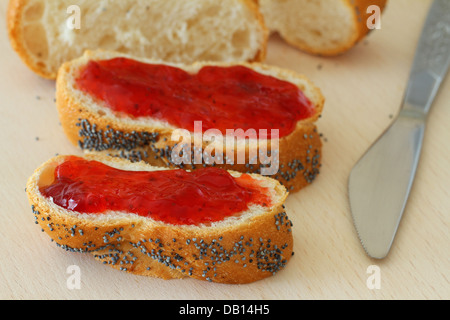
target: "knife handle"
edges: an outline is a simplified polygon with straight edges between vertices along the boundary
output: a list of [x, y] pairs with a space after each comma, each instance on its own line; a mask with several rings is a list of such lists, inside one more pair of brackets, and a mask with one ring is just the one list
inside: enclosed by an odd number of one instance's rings
[[425, 120], [440, 86], [448, 70], [450, 63], [450, 0], [434, 0], [427, 18], [424, 29], [420, 38], [404, 100], [401, 115], [423, 119]]

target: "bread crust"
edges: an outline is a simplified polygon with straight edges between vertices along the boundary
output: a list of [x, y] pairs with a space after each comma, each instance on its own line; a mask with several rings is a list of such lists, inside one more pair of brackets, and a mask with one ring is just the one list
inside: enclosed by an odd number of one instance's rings
[[[23, 13], [29, 0], [10, 0], [7, 11], [7, 25], [8, 33], [11, 45], [24, 63], [34, 72], [40, 76], [47, 79], [55, 80], [57, 76], [58, 70], [49, 70], [45, 63], [36, 58], [25, 45]], [[237, 0], [244, 4], [253, 14], [260, 25], [263, 32], [263, 37], [260, 49], [253, 58], [249, 59], [249, 62], [261, 62], [265, 60], [267, 52], [267, 46], [269, 35], [269, 31], [264, 23], [264, 19], [257, 6], [253, 0]], [[95, 50], [100, 48], [88, 48]]]
[[304, 42], [297, 41], [287, 35], [281, 35], [286, 42], [295, 47], [310, 54], [321, 56], [335, 56], [343, 54], [352, 48], [363, 39], [365, 38], [370, 31], [367, 27], [367, 20], [371, 15], [366, 13], [367, 9], [370, 5], [378, 5], [383, 13], [388, 0], [341, 0], [344, 5], [347, 6], [352, 13], [352, 23], [355, 31], [352, 36], [346, 43], [327, 50], [310, 45]]
[[[40, 179], [59, 163], [64, 161], [65, 156], [58, 156], [41, 165], [28, 180], [26, 189], [29, 201], [37, 223], [59, 247], [72, 252], [89, 253], [104, 264], [119, 270], [137, 275], [158, 277], [166, 280], [190, 277], [195, 279], [213, 282], [233, 284], [254, 282], [271, 276], [285, 267], [293, 254], [292, 223], [287, 216], [283, 204], [287, 196], [286, 190], [280, 186], [276, 187], [280, 197], [266, 212], [253, 214], [228, 223], [210, 226], [178, 226], [166, 224], [132, 214], [122, 214], [109, 216], [80, 214], [60, 208], [41, 195], [39, 188]], [[131, 165], [129, 161], [99, 156], [86, 156], [86, 158], [122, 168], [126, 168]], [[151, 170], [151, 166], [144, 163], [132, 164], [140, 170]]]
[[[172, 163], [170, 150], [177, 144], [171, 140], [174, 128], [155, 127], [144, 123], [129, 122], [113, 115], [100, 114], [81, 102], [73, 93], [70, 83], [73, 69], [79, 62], [74, 61], [64, 64], [61, 68], [57, 80], [56, 101], [61, 124], [70, 142], [86, 151], [124, 157], [130, 160], [144, 161], [156, 166], [168, 166], [173, 168], [178, 167]], [[307, 83], [314, 96], [315, 102], [316, 114], [311, 118], [298, 122], [294, 132], [279, 139], [279, 170], [273, 177], [279, 181], [291, 192], [296, 192], [311, 184], [320, 172], [322, 152], [322, 142], [315, 123], [322, 113], [325, 100], [319, 89], [314, 86], [305, 78], [289, 70], [283, 70], [275, 67], [258, 64], [238, 63], [240, 65], [259, 70], [269, 70], [274, 74], [287, 74], [294, 78], [301, 78]], [[247, 160], [245, 164], [218, 164], [215, 166], [230, 170], [249, 173], [261, 173], [261, 163], [253, 164], [248, 163], [249, 153], [259, 154], [260, 148], [247, 148], [245, 152]], [[86, 52], [84, 60], [97, 59], [103, 57], [130, 56], [114, 53]], [[138, 137], [139, 139], [120, 143], [107, 143], [107, 140], [111, 140], [109, 136], [114, 133], [121, 136]], [[195, 169], [196, 165], [189, 165], [181, 168]], [[203, 149], [207, 146], [207, 142], [203, 142]], [[141, 139], [143, 134], [149, 139]], [[215, 65], [232, 65], [223, 63]], [[201, 66], [212, 64], [196, 64]], [[139, 61], [147, 61], [142, 59], [135, 59]], [[225, 155], [228, 149], [224, 148]], [[193, 143], [191, 149], [195, 148]]]
[[58, 72], [49, 72], [44, 63], [37, 61], [25, 46], [24, 34], [24, 30], [22, 18], [24, 10], [28, 1], [26, 0], [10, 0], [8, 5], [7, 14], [7, 28], [10, 41], [12, 47], [16, 52], [24, 63], [34, 72], [40, 76], [47, 79], [55, 79]]
[[367, 8], [372, 5], [376, 5], [380, 8], [381, 12], [384, 12], [388, 0], [347, 0], [347, 5], [353, 8], [355, 15], [355, 23], [358, 31], [358, 35], [354, 41], [334, 54], [334, 55], [339, 54], [348, 50], [353, 47], [363, 39], [372, 31], [367, 26], [367, 19], [371, 16], [367, 12]]

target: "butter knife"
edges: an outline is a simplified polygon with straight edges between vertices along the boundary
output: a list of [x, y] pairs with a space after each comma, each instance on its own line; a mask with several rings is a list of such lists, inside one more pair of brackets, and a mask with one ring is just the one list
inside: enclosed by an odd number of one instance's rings
[[395, 120], [391, 125], [360, 159], [352, 170], [349, 179], [349, 197], [351, 210], [355, 227], [364, 249], [371, 258], [382, 259], [386, 257], [390, 250], [411, 191], [420, 156], [428, 113], [440, 86], [447, 72], [450, 62], [450, 0], [434, 0], [429, 13], [421, 36], [401, 109]]

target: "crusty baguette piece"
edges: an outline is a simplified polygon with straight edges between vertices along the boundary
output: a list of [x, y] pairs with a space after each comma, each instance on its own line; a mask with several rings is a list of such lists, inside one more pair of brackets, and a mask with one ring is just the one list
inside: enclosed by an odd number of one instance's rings
[[[192, 0], [188, 1], [168, 0], [114, 0], [102, 1], [80, 0], [60, 0], [56, 1], [38, 0], [10, 0], [8, 12], [8, 27], [10, 39], [13, 47], [28, 66], [41, 76], [52, 79], [56, 78], [58, 68], [65, 62], [81, 56], [86, 49], [102, 49], [130, 53], [136, 56], [163, 59], [169, 61], [190, 63], [196, 61], [210, 60], [215, 61], [262, 61], [265, 57], [268, 33], [259, 10], [252, 0]], [[76, 12], [68, 11], [69, 7], [76, 5], [80, 8], [81, 23], [78, 30], [75, 24]]]
[[[275, 180], [257, 175], [251, 176], [267, 189], [272, 202], [270, 207], [250, 205], [248, 210], [237, 215], [209, 225], [190, 226], [186, 225], [172, 225], [137, 215], [124, 212], [108, 212], [104, 214], [84, 214], [64, 209], [42, 195], [39, 188], [50, 185], [54, 178], [54, 169], [65, 160], [67, 156], [58, 156], [42, 164], [28, 180], [26, 190], [36, 221], [58, 246], [68, 251], [90, 253], [98, 260], [116, 269], [138, 275], [151, 276], [166, 279], [175, 279], [188, 277], [212, 282], [229, 283], [248, 283], [269, 277], [285, 267], [293, 254], [292, 223], [287, 216], [283, 204], [287, 196], [286, 189]], [[128, 171], [156, 171], [169, 169], [154, 167], [142, 162], [134, 164], [127, 160], [100, 156], [86, 155], [85, 159], [98, 161], [115, 168]], [[234, 176], [238, 177], [242, 173], [230, 172]]]
[[[64, 64], [61, 68], [57, 80], [56, 101], [60, 119], [64, 131], [71, 142], [86, 151], [122, 157], [132, 161], [145, 161], [156, 166], [177, 167], [171, 160], [171, 152], [178, 142], [172, 140], [172, 134], [177, 128], [166, 122], [151, 118], [135, 119], [114, 114], [102, 101], [97, 101], [91, 96], [78, 89], [75, 82], [79, 70], [90, 61], [110, 59], [118, 57], [125, 57], [147, 63], [163, 64], [166, 62], [132, 57], [126, 54], [99, 51], [93, 52], [87, 51], [83, 57]], [[290, 192], [295, 192], [312, 183], [319, 173], [321, 164], [322, 144], [320, 136], [317, 130], [316, 123], [322, 112], [324, 101], [321, 91], [306, 78], [291, 71], [256, 63], [251, 64], [245, 63], [197, 63], [190, 65], [165, 63], [195, 74], [202, 66], [213, 65], [229, 66], [234, 65], [243, 65], [263, 74], [270, 75], [290, 82], [298, 86], [315, 107], [316, 113], [312, 117], [298, 122], [294, 131], [288, 135], [279, 139], [279, 163], [272, 165], [278, 167], [278, 172], [271, 176], [286, 186]], [[216, 164], [224, 169], [250, 173], [262, 173], [261, 163], [253, 164], [247, 163], [251, 154], [259, 154], [260, 149], [257, 142], [251, 141], [247, 145], [237, 144], [234, 155], [244, 150], [247, 162], [243, 164]], [[203, 141], [203, 149], [207, 148], [209, 142]], [[195, 164], [182, 168], [195, 169]], [[229, 151], [224, 145], [224, 155]], [[269, 147], [274, 144], [270, 140]], [[196, 146], [192, 142], [192, 150]], [[209, 165], [203, 162], [204, 166]]]
[[272, 0], [258, 0], [260, 9], [263, 14], [267, 27], [273, 32], [277, 32], [290, 44], [308, 53], [326, 56], [333, 56], [341, 54], [349, 50], [369, 33], [367, 21], [371, 14], [367, 14], [367, 8], [371, 5], [377, 5], [383, 11], [388, 0]]

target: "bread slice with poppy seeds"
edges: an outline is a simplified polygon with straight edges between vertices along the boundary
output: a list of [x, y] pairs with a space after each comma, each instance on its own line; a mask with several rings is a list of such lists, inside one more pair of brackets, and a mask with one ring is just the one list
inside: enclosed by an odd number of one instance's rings
[[[64, 64], [58, 73], [56, 98], [61, 124], [68, 138], [74, 145], [79, 146], [85, 151], [126, 158], [132, 161], [145, 161], [153, 165], [192, 169], [212, 165], [235, 171], [268, 175], [280, 181], [292, 193], [311, 184], [320, 172], [322, 149], [322, 143], [316, 124], [322, 112], [324, 100], [320, 90], [305, 77], [292, 71], [257, 63], [195, 63], [191, 65], [169, 63], [159, 60], [143, 59], [119, 53], [99, 51], [91, 52], [87, 51], [84, 56]], [[131, 112], [146, 110], [157, 101], [161, 109], [168, 98], [165, 94], [158, 95], [160, 86], [173, 85], [173, 80], [158, 80], [151, 89], [153, 97], [135, 104], [127, 100], [135, 88], [147, 88], [145, 84], [135, 83], [147, 78], [146, 67], [157, 68], [164, 74], [166, 69], [188, 79], [181, 84], [196, 82], [195, 77], [205, 70], [215, 68], [221, 72], [228, 72], [233, 81], [227, 95], [214, 89], [209, 78], [202, 84], [201, 89], [176, 88], [169, 98], [186, 99], [171, 106], [175, 109], [167, 109], [168, 117], [177, 116], [181, 124], [153, 114], [138, 116], [113, 109], [110, 105], [125, 99], [131, 103]], [[126, 74], [112, 80], [114, 72], [124, 72], [119, 66], [106, 76], [107, 81], [119, 81], [104, 92], [105, 99], [81, 87], [79, 81], [92, 64], [94, 69], [101, 64], [132, 64], [134, 69], [128, 82]], [[280, 130], [279, 139], [268, 136], [239, 136], [235, 130], [229, 136], [228, 129], [243, 128], [243, 132], [251, 132], [257, 117], [247, 117], [248, 110], [259, 114], [267, 131]], [[222, 140], [213, 140], [195, 131], [193, 124], [185, 119], [199, 120], [219, 127], [226, 120], [227, 129]], [[283, 102], [285, 86], [299, 101], [298, 110]], [[220, 159], [209, 160], [208, 156], [196, 158], [197, 153], [204, 156], [209, 149], [224, 156]], [[275, 99], [265, 104], [253, 99], [253, 89], [266, 98]], [[219, 97], [226, 106], [219, 114], [211, 108]], [[267, 95], [264, 90], [273, 90], [260, 84], [259, 79], [276, 84], [273, 93]], [[179, 152], [182, 157], [188, 154], [187, 159], [178, 162], [174, 161], [174, 157], [185, 145], [190, 152]], [[90, 86], [100, 87], [104, 84], [95, 77], [88, 76]], [[195, 95], [208, 95], [206, 103], [195, 104]], [[235, 104], [247, 97], [250, 103], [235, 111]], [[297, 121], [289, 115], [295, 112], [305, 116]], [[241, 75], [256, 77], [257, 81], [241, 80]], [[187, 140], [176, 135], [181, 132], [189, 134]], [[282, 123], [269, 124], [277, 116]], [[233, 96], [234, 90], [239, 90], [240, 97]], [[242, 121], [237, 120], [242, 112], [245, 116]], [[222, 77], [217, 77], [220, 89]], [[123, 83], [128, 87], [118, 89]], [[143, 89], [146, 96], [150, 89]], [[239, 161], [240, 154], [245, 161]], [[225, 140], [233, 142], [227, 145]], [[192, 103], [188, 108], [185, 103]]]
[[[118, 170], [125, 177], [131, 174], [151, 173], [156, 175], [178, 171], [189, 173], [179, 169], [157, 168], [143, 162], [135, 163], [122, 159], [109, 157], [88, 155], [83, 157], [73, 156], [60, 156], [50, 159], [39, 167], [28, 180], [26, 190], [37, 223], [59, 247], [72, 252], [89, 253], [104, 264], [119, 270], [138, 275], [158, 277], [164, 279], [192, 278], [205, 281], [236, 284], [241, 283], [248, 283], [270, 277], [285, 267], [293, 254], [292, 222], [285, 213], [284, 202], [287, 196], [286, 189], [275, 180], [257, 175], [249, 175], [216, 169], [221, 174], [225, 174], [235, 181], [245, 177], [245, 183], [238, 188], [260, 192], [268, 200], [264, 203], [248, 202], [246, 209], [210, 223], [190, 224], [167, 223], [163, 215], [147, 216], [125, 211], [113, 211], [108, 209], [101, 212], [89, 212], [79, 206], [71, 210], [78, 198], [72, 195], [73, 186], [87, 183], [75, 173], [69, 177], [61, 173], [61, 166], [66, 164], [71, 165], [71, 161], [79, 161], [84, 165], [100, 165], [113, 170]], [[175, 199], [180, 195], [172, 194], [178, 187], [175, 183], [171, 191], [160, 197], [167, 199]], [[57, 183], [64, 185], [63, 191], [52, 194], [49, 190]], [[85, 189], [81, 189], [81, 200], [90, 203], [89, 193]], [[59, 203], [57, 199], [64, 196], [72, 197], [70, 204]], [[152, 183], [141, 186], [143, 195]], [[106, 201], [109, 209], [115, 203], [110, 199]], [[213, 190], [201, 185], [202, 191]], [[113, 182], [117, 179], [109, 175]], [[125, 190], [117, 190], [118, 194]], [[186, 210], [181, 207], [176, 210]], [[87, 188], [85, 184], [81, 188]]]

